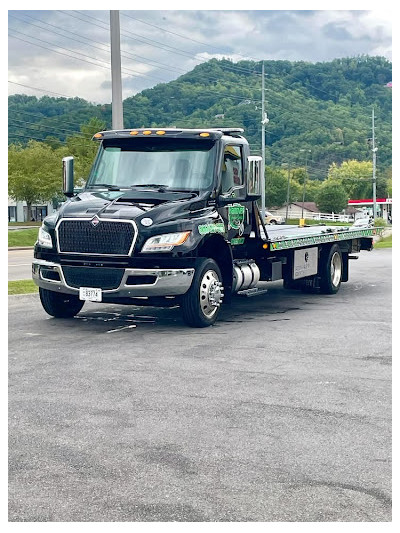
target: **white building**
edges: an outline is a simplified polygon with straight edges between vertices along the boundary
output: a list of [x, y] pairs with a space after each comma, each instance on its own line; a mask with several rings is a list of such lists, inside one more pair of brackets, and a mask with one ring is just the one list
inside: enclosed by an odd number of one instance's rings
[[[26, 202], [18, 201], [8, 198], [8, 222], [27, 222], [27, 207]], [[54, 212], [55, 210], [52, 203], [48, 203], [46, 204], [36, 204], [32, 206], [32, 216], [35, 221], [40, 221], [44, 219], [48, 215]]]
[[[288, 218], [291, 219], [301, 218], [302, 212], [305, 218], [312, 218], [312, 215], [319, 212], [319, 210], [314, 202], [304, 202], [304, 208], [303, 206], [303, 202], [293, 202], [289, 204], [288, 209]], [[271, 208], [270, 211], [277, 215], [284, 217], [286, 216], [286, 205], [276, 209]]]

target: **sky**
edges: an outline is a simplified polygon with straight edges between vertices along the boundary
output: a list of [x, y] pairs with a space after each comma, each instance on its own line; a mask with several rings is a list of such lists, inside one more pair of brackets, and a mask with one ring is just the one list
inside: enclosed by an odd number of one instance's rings
[[[159, 83], [168, 82], [191, 70], [197, 65], [214, 57], [218, 58], [227, 57], [236, 62], [243, 59], [260, 60], [283, 60], [316, 62], [360, 55], [383, 56], [392, 61], [392, 12], [385, 7], [385, 1], [372, 3], [366, 0], [357, 8], [357, 2], [333, 2], [334, 9], [315, 9], [321, 2], [301, 2], [302, 10], [289, 9], [291, 2], [279, 1], [280, 10], [264, 10], [268, 2], [245, 2], [250, 9], [243, 9], [243, 2], [201, 2], [202, 10], [188, 9], [184, 2], [168, 1], [169, 10], [160, 9], [165, 3], [149, 1], [139, 4], [149, 9], [138, 11], [122, 8], [136, 4], [131, 2], [118, 2], [120, 25], [123, 100]], [[109, 28], [110, 14], [108, 9], [88, 10], [81, 9], [89, 2], [73, 2], [61, 5], [70, 9], [51, 9], [43, 7], [48, 3], [39, 2], [40, 10], [24, 10], [26, 2], [15, 1], [8, 9], [8, 94], [19, 94], [79, 97], [96, 104], [111, 103], [110, 34]], [[100, 1], [89, 5], [99, 7], [106, 3]], [[58, 7], [53, 1], [49, 6]]]

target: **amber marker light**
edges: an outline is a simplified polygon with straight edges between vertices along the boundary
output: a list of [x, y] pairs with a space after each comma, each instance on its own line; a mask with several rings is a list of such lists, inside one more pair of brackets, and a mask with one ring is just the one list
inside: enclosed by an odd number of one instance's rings
[[208, 137], [211, 135], [207, 132], [203, 132], [199, 134], [199, 136], [204, 137]]
[[130, 135], [137, 135], [139, 132], [135, 130], [136, 131], [130, 131]]
[[268, 244], [264, 243], [263, 245], [263, 249], [267, 249], [268, 248]]
[[96, 133], [94, 136], [94, 138], [101, 138], [103, 136], [102, 133]]
[[145, 130], [144, 132], [143, 130], [143, 134], [145, 135], [149, 135], [153, 132], [149, 130]]
[[157, 133], [155, 134], [160, 135], [164, 135], [166, 132], [164, 130], [160, 130], [155, 132]]

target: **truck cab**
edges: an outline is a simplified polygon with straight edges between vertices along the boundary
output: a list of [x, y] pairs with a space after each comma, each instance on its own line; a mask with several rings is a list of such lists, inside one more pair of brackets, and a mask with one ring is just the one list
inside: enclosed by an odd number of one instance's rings
[[[199, 130], [157, 129], [143, 129], [98, 132], [94, 137], [100, 144], [90, 175], [84, 187], [78, 194], [74, 193], [73, 158], [63, 158], [63, 188], [68, 199], [57, 213], [45, 219], [34, 251], [33, 278], [39, 286], [41, 300], [45, 310], [54, 316], [75, 315], [82, 307], [85, 300], [134, 304], [161, 305], [182, 304], [186, 321], [192, 325], [208, 325], [214, 322], [226, 290], [229, 294], [233, 287], [233, 258], [246, 258], [245, 241], [255, 229], [254, 199], [259, 198], [261, 157], [250, 157], [248, 144], [240, 128]], [[188, 302], [191, 289], [199, 276], [203, 280], [206, 271], [203, 312], [195, 313]]]

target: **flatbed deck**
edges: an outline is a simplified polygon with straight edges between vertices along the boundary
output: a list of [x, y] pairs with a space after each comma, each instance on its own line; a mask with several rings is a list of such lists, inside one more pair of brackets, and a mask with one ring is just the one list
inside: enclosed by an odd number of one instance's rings
[[355, 228], [351, 226], [305, 226], [303, 227], [291, 225], [266, 225], [267, 235], [267, 239], [262, 227], [260, 230], [261, 238], [265, 241], [269, 243], [270, 250], [281, 250], [291, 248], [297, 248], [316, 244], [368, 237], [372, 237], [381, 233], [384, 228]]

